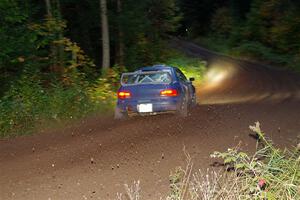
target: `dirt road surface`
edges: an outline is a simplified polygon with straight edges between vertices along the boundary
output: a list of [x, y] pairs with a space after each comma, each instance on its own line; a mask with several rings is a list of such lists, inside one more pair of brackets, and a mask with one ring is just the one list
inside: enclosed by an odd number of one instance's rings
[[[184, 147], [191, 156], [194, 163], [194, 169], [200, 169], [204, 170], [215, 162], [208, 156], [214, 151], [223, 151], [240, 143], [242, 148], [250, 152], [254, 150], [256, 141], [251, 137], [248, 127], [258, 120], [262, 124], [262, 128], [275, 143], [282, 147], [296, 145], [300, 132], [300, 85], [299, 76], [290, 72], [268, 68], [260, 65], [234, 60], [225, 56], [218, 55], [188, 42], [174, 40], [172, 45], [192, 56], [201, 57], [208, 61], [208, 76], [202, 84], [197, 86], [199, 105], [191, 111], [191, 115], [184, 119], [170, 115], [166, 115], [131, 119], [127, 121], [114, 121], [112, 116], [100, 117], [92, 117], [79, 121], [74, 125], [30, 136], [0, 140], [0, 199], [35, 200], [60, 200], [99, 199], [104, 200], [115, 199], [117, 192], [124, 192], [124, 183], [130, 184], [135, 180], [140, 180], [143, 199], [158, 199], [165, 196], [169, 189], [169, 174], [177, 166], [185, 166], [185, 156], [183, 152]], [[209, 71], [214, 75], [210, 78]]]

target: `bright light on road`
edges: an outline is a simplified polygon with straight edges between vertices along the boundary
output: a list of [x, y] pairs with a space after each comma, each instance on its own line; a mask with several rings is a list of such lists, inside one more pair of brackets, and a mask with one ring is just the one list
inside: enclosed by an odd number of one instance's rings
[[235, 68], [231, 65], [225, 64], [225, 63], [223, 64], [215, 64], [209, 67], [209, 68], [204, 78], [205, 85], [210, 88], [211, 87], [216, 87], [221, 86], [224, 82], [225, 81], [230, 78], [236, 73]]

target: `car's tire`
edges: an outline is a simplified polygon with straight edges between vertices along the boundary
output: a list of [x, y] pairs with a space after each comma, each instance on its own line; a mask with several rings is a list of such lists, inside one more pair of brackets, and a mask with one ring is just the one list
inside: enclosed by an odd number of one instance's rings
[[195, 107], [197, 104], [197, 98], [195, 93], [194, 93], [192, 98], [191, 101], [191, 107]]
[[117, 107], [115, 108], [114, 119], [119, 120], [123, 120], [128, 118], [128, 114], [121, 111], [120, 108]]
[[188, 103], [186, 95], [182, 100], [180, 107], [178, 111], [178, 115], [182, 117], [187, 117], [188, 115]]

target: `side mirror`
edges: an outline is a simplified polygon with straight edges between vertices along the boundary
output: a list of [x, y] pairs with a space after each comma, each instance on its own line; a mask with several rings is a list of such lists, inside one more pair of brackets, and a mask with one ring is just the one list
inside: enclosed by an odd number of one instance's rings
[[195, 78], [191, 77], [192, 78], [189, 78], [190, 83], [191, 82], [195, 81]]

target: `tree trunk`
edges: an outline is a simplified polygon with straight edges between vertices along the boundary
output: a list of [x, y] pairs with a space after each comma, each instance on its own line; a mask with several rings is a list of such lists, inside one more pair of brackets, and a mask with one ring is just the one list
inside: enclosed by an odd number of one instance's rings
[[[58, 47], [58, 62], [59, 62], [58, 64], [62, 69], [64, 65], [64, 46], [61, 44], [59, 44]], [[63, 20], [61, 11], [60, 0], [56, 0], [55, 2], [56, 6], [57, 17], [59, 21], [62, 21]], [[63, 38], [63, 33], [64, 32], [60, 31], [58, 36], [58, 40], [61, 41]]]
[[[50, 45], [50, 56], [54, 57], [51, 59], [49, 68], [50, 72], [55, 72], [59, 71], [57, 69], [57, 49], [53, 43], [48, 44]], [[45, 0], [46, 10], [47, 16], [47, 20], [52, 20], [53, 18], [53, 13], [52, 4], [51, 0]]]
[[102, 70], [107, 70], [110, 66], [110, 45], [109, 34], [109, 30], [107, 14], [107, 4], [106, 0], [100, 0], [101, 15], [102, 29]]
[[[122, 27], [119, 21], [118, 30], [118, 48], [117, 52], [118, 58], [118, 63], [120, 66], [124, 66], [124, 45], [123, 34]], [[118, 15], [120, 18], [122, 11], [122, 4], [121, 0], [117, 0], [117, 9]]]
[[52, 11], [51, 4], [50, 0], [45, 0], [46, 5], [46, 9], [48, 17], [52, 17]]
[[[51, 43], [50, 46], [50, 53], [52, 56], [52, 60], [50, 68], [51, 73], [52, 72], [54, 72], [60, 75], [63, 73], [64, 57], [64, 46], [61, 44], [56, 45], [53, 43]], [[52, 20], [57, 19], [60, 21], [62, 20], [60, 6], [60, 0], [45, 0], [47, 16], [48, 20]], [[63, 38], [63, 31], [59, 32], [55, 40], [62, 40]]]

